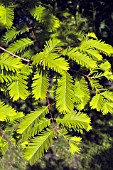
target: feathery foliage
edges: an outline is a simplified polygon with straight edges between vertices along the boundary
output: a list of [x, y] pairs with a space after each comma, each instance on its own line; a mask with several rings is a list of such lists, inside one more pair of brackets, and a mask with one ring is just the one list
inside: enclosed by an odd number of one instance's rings
[[15, 28], [16, 27], [11, 27], [11, 29], [9, 29], [3, 37], [4, 42], [8, 43], [14, 40], [14, 38], [15, 40], [18, 35], [29, 31], [29, 28], [27, 26], [23, 26], [22, 30], [21, 28], [20, 30]]
[[[46, 107], [41, 108], [40, 110], [33, 112], [32, 113], [27, 115], [20, 124], [18, 128], [18, 131], [17, 132], [21, 134], [23, 134], [21, 135], [26, 137], [26, 138], [36, 135], [38, 130], [37, 127], [37, 126], [40, 122], [40, 118], [43, 118], [48, 112], [48, 108]], [[45, 125], [47, 125], [46, 123]], [[41, 126], [40, 127], [41, 129]]]
[[61, 78], [58, 82], [58, 86], [56, 92], [56, 106], [59, 111], [59, 112], [63, 113], [61, 112], [72, 112], [74, 106], [73, 103], [73, 95], [74, 95], [73, 91], [74, 87], [73, 89], [73, 83], [71, 75], [67, 73], [64, 73]]
[[69, 113], [65, 115], [63, 119], [57, 118], [56, 117], [56, 121], [58, 124], [62, 124], [61, 125], [66, 127], [70, 129], [72, 128], [73, 129], [78, 131], [82, 129], [84, 129], [88, 131], [92, 128], [91, 127], [89, 124], [90, 124], [90, 118], [85, 114], [81, 113], [77, 113], [73, 111], [72, 113]]
[[0, 121], [8, 121], [8, 120], [12, 122], [13, 121], [16, 119], [20, 118], [18, 117], [23, 117], [24, 116], [23, 113], [21, 113], [17, 114], [19, 113], [15, 111], [17, 110], [15, 110], [10, 106], [0, 101]]
[[[60, 20], [55, 16], [47, 9], [43, 6], [39, 5], [41, 6], [36, 7], [31, 10], [30, 11], [31, 15], [40, 23], [44, 24], [46, 26], [46, 30], [47, 28], [49, 32], [50, 30], [50, 32], [55, 30], [60, 27]], [[48, 17], [48, 21], [47, 19]]]
[[[53, 8], [45, 3], [38, 3], [27, 0], [19, 2], [10, 0], [9, 2], [4, 2], [0, 3], [0, 25], [2, 36], [1, 34], [0, 59], [0, 91], [3, 96], [0, 100], [0, 120], [2, 123], [6, 122], [6, 126], [0, 129], [3, 131], [11, 126], [16, 125], [14, 129], [16, 136], [11, 134], [11, 144], [16, 145], [16, 141], [18, 147], [24, 146], [24, 157], [33, 165], [41, 158], [51, 145], [52, 141], [62, 135], [68, 143], [71, 154], [73, 154], [80, 151], [79, 146], [81, 139], [79, 135], [85, 131], [89, 131], [91, 128], [91, 121], [86, 112], [95, 109], [103, 114], [113, 113], [113, 93], [104, 82], [104, 80], [110, 81], [113, 80], [113, 76], [110, 62], [107, 58], [107, 56], [112, 57], [113, 53], [113, 47], [98, 39], [94, 33], [88, 33], [86, 36], [82, 31], [78, 32], [79, 25], [77, 25], [76, 19], [72, 14], [71, 19], [67, 19], [68, 12], [66, 13], [62, 11], [59, 15], [57, 8]], [[27, 103], [28, 99], [32, 107], [28, 110], [24, 109], [24, 113], [14, 108], [16, 103], [23, 102]], [[78, 134], [78, 136], [71, 134], [72, 131]], [[5, 141], [8, 139], [2, 135]]]
[[33, 44], [34, 43], [31, 39], [27, 38], [23, 38], [21, 39], [16, 41], [10, 45], [11, 46], [6, 49], [14, 53], [20, 53], [27, 47]]
[[32, 86], [32, 90], [33, 88], [32, 92], [34, 96], [34, 97], [36, 100], [41, 99], [42, 99], [42, 100], [46, 98], [46, 95], [49, 84], [48, 82], [48, 78], [47, 77], [42, 75], [43, 74], [37, 74], [39, 73], [35, 74], [34, 78], [32, 79], [34, 80]]
[[4, 69], [7, 71], [13, 71], [11, 72], [19, 71], [19, 69], [20, 69], [25, 65], [22, 64], [20, 59], [17, 59], [12, 57], [8, 54], [7, 53], [3, 53], [2, 55], [1, 53], [0, 60], [0, 66], [1, 70], [5, 70]]
[[8, 29], [13, 25], [14, 15], [14, 6], [12, 5], [10, 6], [7, 7], [7, 8], [4, 6], [0, 6], [0, 25], [2, 25], [2, 26], [7, 28]]
[[33, 139], [32, 140], [31, 142], [33, 143], [29, 143], [29, 145], [26, 150], [25, 153], [25, 157], [28, 161], [29, 159], [30, 164], [33, 164], [37, 162], [37, 160], [38, 160], [44, 155], [44, 151], [47, 151], [49, 147], [51, 142], [53, 141], [51, 140], [55, 137], [55, 133], [54, 130], [48, 130], [44, 132], [37, 137]]

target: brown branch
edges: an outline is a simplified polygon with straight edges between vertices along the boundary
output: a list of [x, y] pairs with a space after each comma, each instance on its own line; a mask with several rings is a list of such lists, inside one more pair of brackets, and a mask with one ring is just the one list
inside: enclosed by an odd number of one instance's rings
[[71, 69], [70, 71], [76, 72], [78, 74], [87, 78], [88, 79], [92, 78], [88, 76], [90, 75], [88, 75], [84, 74], [79, 71], [78, 71]]
[[6, 136], [4, 132], [0, 129], [0, 134], [2, 137], [3, 138], [7, 141], [8, 144], [11, 144], [11, 140]]
[[57, 51], [57, 54], [60, 54], [64, 49], [65, 48], [61, 48], [61, 49]]
[[23, 61], [27, 62], [28, 63], [32, 62], [32, 60], [26, 59], [19, 56], [7, 50], [0, 46], [0, 49], [13, 56], [14, 57], [21, 59]]
[[46, 94], [46, 99], [48, 106], [50, 117], [50, 121], [51, 119], [52, 123], [54, 123], [54, 119], [51, 112], [51, 106], [49, 98], [48, 94], [49, 96], [49, 94], [48, 90]]

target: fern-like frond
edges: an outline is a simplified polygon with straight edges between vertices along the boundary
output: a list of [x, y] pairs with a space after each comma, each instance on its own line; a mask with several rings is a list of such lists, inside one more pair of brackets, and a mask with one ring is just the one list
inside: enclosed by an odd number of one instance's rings
[[60, 57], [56, 52], [56, 49], [57, 51], [59, 49], [59, 45], [60, 41], [58, 40], [55, 41], [55, 39], [51, 40], [50, 39], [47, 43], [46, 41], [45, 49], [43, 50], [44, 51], [37, 54], [32, 57], [33, 63], [33, 64], [37, 64], [37, 65], [39, 64], [43, 66], [43, 67], [47, 67], [54, 70], [54, 71], [58, 72], [62, 74], [65, 71], [69, 69], [69, 65], [64, 58]]
[[14, 15], [14, 6], [8, 6], [6, 9], [4, 6], [0, 6], [0, 24], [4, 26], [8, 29], [13, 25]]
[[104, 73], [104, 75], [108, 80], [113, 81], [113, 73], [110, 71], [106, 70]]
[[23, 118], [24, 117], [24, 113], [22, 112], [16, 112], [16, 115], [15, 115], [8, 117], [8, 121], [9, 119], [11, 123], [15, 123], [14, 122], [19, 120]]
[[43, 46], [45, 47], [43, 51], [47, 54], [54, 52], [58, 53], [57, 52], [60, 50], [61, 50], [61, 46], [62, 44], [60, 40], [58, 39], [52, 38], [54, 39], [49, 39], [51, 40], [45, 42], [47, 43]]
[[0, 73], [0, 82], [3, 83], [8, 82], [6, 83], [13, 81], [15, 77], [13, 75], [5, 73]]
[[45, 13], [47, 12], [45, 8], [46, 7], [40, 6], [38, 7], [36, 7], [31, 10], [30, 11], [31, 15], [38, 21], [40, 22], [44, 22], [44, 18], [45, 20], [44, 16], [49, 13]]
[[73, 106], [74, 92], [74, 87], [72, 78], [70, 74], [65, 72], [59, 80], [58, 82], [58, 86], [56, 90], [56, 106], [59, 112], [71, 112], [73, 110], [74, 104]]
[[19, 29], [19, 30], [14, 27], [13, 27], [9, 30], [8, 30], [3, 38], [3, 40], [7, 43], [8, 43], [13, 40], [17, 37], [17, 35], [21, 34], [25, 32], [28, 32], [29, 30], [30, 29], [26, 26], [25, 26], [21, 29]]
[[64, 58], [60, 57], [56, 54], [50, 54], [49, 56], [42, 61], [42, 65], [45, 67], [46, 66], [51, 69], [52, 69], [57, 72], [61, 74], [65, 71], [67, 71], [69, 68], [69, 64], [68, 63]]
[[98, 110], [96, 111], [101, 111], [104, 115], [110, 113], [112, 114], [113, 112], [113, 92], [107, 91], [106, 89], [106, 91], [99, 93], [101, 94], [95, 94], [97, 95], [93, 97], [90, 103], [91, 108]]
[[[36, 111], [32, 112], [26, 116], [24, 118], [20, 124], [17, 131], [20, 135], [21, 133], [23, 138], [28, 138], [37, 134], [37, 132], [38, 132], [42, 129], [46, 127], [48, 124], [49, 126], [49, 122], [44, 119], [45, 120], [40, 121], [40, 118], [44, 117], [49, 111], [48, 112], [48, 107], [46, 106], [44, 107], [43, 107], [40, 109]], [[45, 125], [43, 124], [45, 121]]]
[[66, 55], [68, 55], [70, 59], [74, 60], [75, 61], [79, 64], [85, 67], [90, 69], [98, 67], [97, 66], [96, 61], [91, 58], [86, 54], [82, 52], [80, 52], [78, 48], [74, 48], [72, 49], [68, 49]]
[[99, 82], [99, 80], [91, 79], [89, 79], [91, 87], [92, 87], [92, 90], [96, 89], [94, 90], [98, 91], [104, 89], [103, 87]]
[[79, 81], [79, 79], [75, 79], [74, 93], [75, 97], [75, 103], [77, 104], [77, 108], [78, 110], [82, 110], [84, 107], [88, 102], [90, 98], [90, 95], [87, 81], [83, 78], [82, 77]]
[[16, 41], [10, 45], [7, 49], [8, 51], [18, 54], [16, 53], [21, 53], [24, 49], [25, 51], [25, 48], [34, 44], [34, 41], [30, 40], [32, 39], [27, 38], [23, 38], [21, 39]]
[[40, 23], [43, 23], [46, 27], [48, 30], [49, 31], [53, 31], [57, 29], [58, 27], [59, 29], [60, 23], [60, 22], [58, 18], [51, 13], [46, 8], [42, 6], [37, 6], [39, 7], [36, 7], [31, 10], [30, 11], [31, 15]]
[[113, 47], [112, 46], [107, 44], [104, 42], [98, 40], [88, 39], [90, 40], [85, 39], [87, 40], [82, 41], [80, 48], [85, 49], [94, 49], [98, 50], [98, 51], [103, 53], [109, 56], [111, 56], [113, 53]]
[[99, 52], [99, 51], [92, 49], [88, 49], [83, 51], [85, 52], [90, 56], [95, 59], [95, 60], [100, 61], [104, 58], [102, 56]]
[[107, 91], [102, 92], [101, 95], [106, 99], [111, 102], [113, 102], [113, 92], [111, 92], [107, 90]]
[[99, 72], [97, 68], [97, 70], [95, 69], [96, 70], [91, 70], [89, 74], [89, 77], [92, 77], [90, 78], [95, 80], [96, 78], [97, 80], [101, 79], [104, 75], [104, 73], [103, 72]]
[[25, 52], [20, 55], [24, 58], [31, 59], [33, 55], [33, 53], [32, 49], [27, 49], [27, 51], [23, 51]]
[[61, 118], [56, 118], [56, 122], [59, 124], [60, 124], [65, 127], [69, 129], [74, 129], [76, 131], [81, 131], [82, 129], [86, 129], [84, 130], [89, 131], [91, 129], [90, 122], [91, 120], [90, 119], [86, 114], [78, 112], [77, 114], [74, 110], [73, 112], [69, 113], [64, 116], [64, 118], [60, 119]]
[[96, 94], [92, 99], [90, 103], [91, 109], [96, 109], [97, 111], [101, 111], [104, 101], [103, 99], [104, 99], [100, 94]]
[[70, 153], [73, 155], [76, 153], [79, 153], [80, 152], [80, 148], [78, 146], [80, 143], [82, 138], [75, 136], [74, 137], [70, 137], [69, 144]]
[[33, 58], [33, 64], [39, 65], [37, 64], [39, 64], [43, 66], [44, 68], [47, 67], [54, 70], [55, 71], [61, 74], [65, 71], [69, 69], [69, 65], [64, 58], [58, 56], [58, 54], [53, 53], [52, 55], [52, 53], [48, 55], [47, 56], [44, 52], [40, 52], [40, 53], [34, 56], [33, 56], [32, 60]]
[[105, 100], [105, 103], [104, 101], [103, 106], [101, 110], [102, 110], [103, 115], [110, 113], [113, 114], [113, 103]]
[[7, 121], [9, 119], [10, 121], [10, 118], [17, 115], [16, 111], [10, 106], [6, 104], [4, 104], [4, 103], [0, 101], [0, 121]]
[[102, 69], [104, 71], [106, 71], [111, 69], [111, 65], [110, 62], [106, 61], [103, 63], [102, 62], [99, 66], [101, 70]]
[[[32, 133], [36, 134], [40, 132], [44, 129], [48, 127], [48, 125], [49, 127], [51, 123], [49, 119], [45, 118], [44, 118], [40, 119], [40, 120], [36, 126], [36, 133], [34, 128], [34, 132]], [[32, 130], [33, 130], [33, 129], [32, 128]]]
[[91, 32], [87, 34], [87, 37], [95, 39], [99, 40], [98, 39], [95, 33], [93, 32]]
[[57, 30], [59, 29], [57, 28], [59, 28], [61, 24], [60, 21], [55, 15], [51, 14], [48, 21], [47, 19], [45, 25], [45, 26], [48, 25], [48, 31], [51, 32]]
[[45, 76], [41, 74], [37, 73], [34, 75], [32, 87], [32, 93], [34, 97], [36, 100], [41, 99], [42, 99], [42, 100], [46, 98], [47, 88], [48, 90], [49, 85], [48, 78]]
[[26, 160], [27, 159], [30, 163], [31, 165], [35, 164], [44, 154], [45, 150], [46, 152], [50, 146], [51, 143], [53, 138], [55, 137], [55, 131], [51, 130], [46, 130], [48, 131], [45, 131], [41, 134], [35, 138], [31, 141], [33, 143], [28, 143], [30, 144], [26, 147], [24, 155]]
[[24, 68], [24, 64], [22, 64], [21, 60], [17, 58], [15, 58], [6, 53], [2, 53], [0, 57], [0, 66], [1, 70], [5, 69], [7, 71], [12, 71], [14, 72], [17, 71], [15, 72], [19, 71], [23, 66]]
[[24, 100], [28, 97], [29, 93], [27, 85], [27, 82], [28, 84], [27, 79], [28, 77], [24, 75], [20, 74], [18, 74], [15, 78], [15, 80], [10, 84], [8, 88], [9, 92], [11, 98], [13, 98], [13, 101], [20, 99], [23, 99]]

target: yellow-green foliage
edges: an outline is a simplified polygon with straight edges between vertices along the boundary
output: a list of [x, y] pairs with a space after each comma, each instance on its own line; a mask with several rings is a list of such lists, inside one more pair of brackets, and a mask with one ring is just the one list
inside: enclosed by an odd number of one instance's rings
[[[14, 6], [10, 6], [6, 7], [3, 5], [0, 6], [0, 24], [3, 29], [6, 28], [5, 33], [2, 37], [2, 41], [6, 43], [7, 48], [0, 46], [1, 51], [0, 56], [0, 89], [5, 96], [9, 95], [11, 101], [25, 100], [29, 97], [33, 98], [37, 103], [37, 108], [26, 115], [13, 109], [11, 106], [0, 101], [0, 121], [14, 124], [18, 119], [18, 127], [16, 130], [19, 139], [18, 146], [24, 146], [25, 158], [29, 161], [31, 165], [36, 163], [44, 154], [48, 149], [54, 139], [62, 135], [65, 138], [69, 145], [71, 153], [79, 152], [79, 144], [82, 138], [75, 136], [70, 136], [70, 131], [78, 132], [79, 134], [84, 132], [84, 130], [89, 131], [91, 128], [91, 121], [87, 113], [87, 109], [95, 109], [103, 114], [113, 113], [113, 92], [109, 90], [101, 83], [100, 79], [105, 78], [111, 81], [113, 80], [111, 65], [108, 60], [103, 57], [103, 54], [111, 58], [113, 54], [113, 47], [98, 39], [94, 33], [90, 33], [87, 35], [82, 36], [78, 38], [79, 43], [72, 46], [63, 40], [59, 35], [55, 34], [62, 26], [61, 21], [44, 6], [40, 4], [30, 9], [28, 6], [27, 11], [31, 17], [34, 17], [35, 23], [47, 28], [48, 33], [51, 35], [40, 48], [38, 47], [35, 35], [26, 24], [18, 29], [17, 26], [13, 24], [14, 16]], [[39, 106], [39, 102], [45, 103], [44, 106]], [[34, 28], [38, 33], [38, 28], [35, 24]], [[49, 38], [53, 36], [55, 38]], [[45, 18], [48, 17], [48, 20]], [[33, 33], [33, 36], [30, 34]]]

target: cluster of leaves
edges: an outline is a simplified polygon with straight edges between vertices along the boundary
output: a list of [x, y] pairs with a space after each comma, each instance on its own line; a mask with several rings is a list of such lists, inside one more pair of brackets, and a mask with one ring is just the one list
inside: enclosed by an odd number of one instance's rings
[[[2, 100], [0, 102], [0, 121], [4, 124], [4, 122], [14, 129], [10, 131], [11, 141], [9, 141], [3, 132], [3, 128], [1, 126], [1, 149], [4, 145], [4, 139], [8, 147], [11, 143], [15, 144], [15, 132], [16, 136], [17, 145], [24, 148], [24, 157], [29, 161], [31, 165], [36, 163], [44, 154], [48, 149], [55, 138], [59, 138], [59, 136], [65, 139], [69, 145], [70, 152], [73, 154], [80, 151], [78, 146], [81, 140], [80, 134], [91, 129], [91, 121], [87, 113], [88, 108], [95, 109], [105, 114], [113, 112], [113, 92], [103, 85], [102, 84], [103, 78], [112, 82], [113, 78], [112, 69], [107, 57], [113, 56], [113, 47], [99, 40], [94, 33], [89, 33], [86, 35], [76, 32], [78, 28], [76, 22], [76, 17], [73, 17], [73, 21], [72, 25], [65, 29], [65, 22], [63, 22], [53, 13], [51, 8], [40, 2], [36, 3], [35, 1], [31, 2], [27, 0], [25, 3], [23, 0], [23, 6], [21, 7], [21, 3], [1, 3], [0, 10], [0, 25], [3, 31], [1, 39], [2, 39], [2, 46], [0, 46], [1, 51], [0, 56], [0, 90], [5, 96], [9, 95], [12, 101], [25, 100], [30, 96], [34, 99], [37, 104], [37, 108], [28, 114], [22, 112], [18, 112]], [[21, 23], [16, 23], [16, 17], [20, 16], [21, 11], [24, 17], [19, 19], [27, 20], [25, 24], [21, 25]], [[73, 27], [76, 26], [75, 32], [71, 32], [71, 27]], [[27, 3], [27, 9], [22, 8]], [[42, 37], [43, 33], [46, 37], [45, 39]], [[69, 14], [63, 13], [64, 17]], [[5, 128], [6, 134], [9, 129]], [[76, 135], [72, 136], [74, 131]]]

